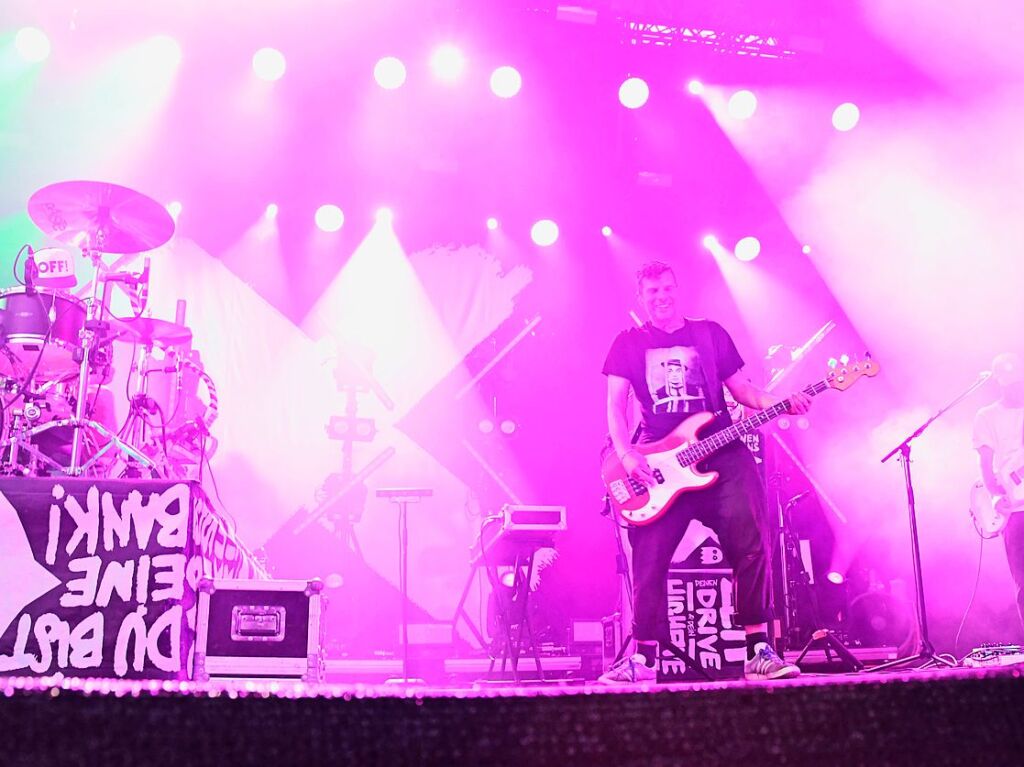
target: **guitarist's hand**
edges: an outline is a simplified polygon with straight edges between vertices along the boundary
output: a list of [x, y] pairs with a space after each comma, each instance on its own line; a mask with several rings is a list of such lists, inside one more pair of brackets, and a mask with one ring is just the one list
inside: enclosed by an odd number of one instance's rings
[[645, 456], [635, 449], [631, 449], [624, 454], [622, 458], [622, 465], [628, 475], [632, 478], [643, 483], [648, 486], [652, 487], [657, 484], [656, 480]]
[[802, 391], [798, 391], [791, 394], [786, 398], [790, 402], [789, 412], [795, 415], [799, 415], [807, 413], [811, 406], [812, 398]]

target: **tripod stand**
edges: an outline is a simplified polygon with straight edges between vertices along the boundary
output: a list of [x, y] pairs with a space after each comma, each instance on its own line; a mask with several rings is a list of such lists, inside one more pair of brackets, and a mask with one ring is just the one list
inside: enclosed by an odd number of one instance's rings
[[875, 667], [870, 671], [881, 671], [920, 661], [925, 661], [922, 669], [937, 664], [949, 667], [956, 667], [957, 663], [936, 655], [928, 634], [927, 620], [916, 513], [916, 504], [911, 471], [911, 442], [922, 435], [931, 424], [964, 399], [985, 382], [991, 374], [983, 372], [965, 391], [932, 416], [885, 456], [880, 461], [885, 463], [898, 454], [903, 465], [907, 500], [911, 542], [911, 550], [915, 591], [915, 611], [919, 641], [918, 652]]

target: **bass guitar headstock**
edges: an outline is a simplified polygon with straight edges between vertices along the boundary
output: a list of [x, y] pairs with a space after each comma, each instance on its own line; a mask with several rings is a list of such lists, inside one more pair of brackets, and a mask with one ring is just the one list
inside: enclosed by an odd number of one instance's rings
[[829, 387], [841, 391], [847, 389], [863, 377], [875, 377], [880, 371], [880, 365], [866, 352], [863, 357], [858, 359], [851, 359], [846, 355], [829, 361], [830, 372], [825, 380]]

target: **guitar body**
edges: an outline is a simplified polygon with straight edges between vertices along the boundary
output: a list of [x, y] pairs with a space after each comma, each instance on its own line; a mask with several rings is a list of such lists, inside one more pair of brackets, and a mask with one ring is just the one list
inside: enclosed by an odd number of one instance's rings
[[601, 473], [612, 507], [624, 522], [636, 525], [650, 524], [658, 519], [680, 494], [708, 487], [718, 479], [717, 472], [700, 473], [690, 466], [682, 466], [676, 456], [678, 452], [699, 440], [698, 432], [714, 419], [713, 413], [699, 413], [687, 419], [662, 440], [634, 445], [634, 449], [645, 456], [658, 481], [655, 486], [649, 487], [630, 478], [616, 455], [611, 452], [604, 460]]
[[996, 472], [999, 482], [1006, 491], [1005, 495], [993, 496], [980, 480], [972, 486], [970, 509], [975, 528], [982, 538], [992, 538], [1002, 534], [1012, 514], [1024, 511], [1024, 451], [1017, 450], [1006, 459]]

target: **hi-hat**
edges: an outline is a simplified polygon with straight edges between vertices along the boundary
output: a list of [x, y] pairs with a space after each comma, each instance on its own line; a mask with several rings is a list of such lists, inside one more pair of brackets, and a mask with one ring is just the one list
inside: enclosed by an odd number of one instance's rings
[[45, 234], [63, 243], [104, 253], [140, 253], [155, 249], [168, 241], [174, 233], [175, 225], [171, 216], [160, 203], [134, 190], [111, 183], [90, 181], [65, 181], [49, 185], [35, 192], [28, 202], [29, 217]]

